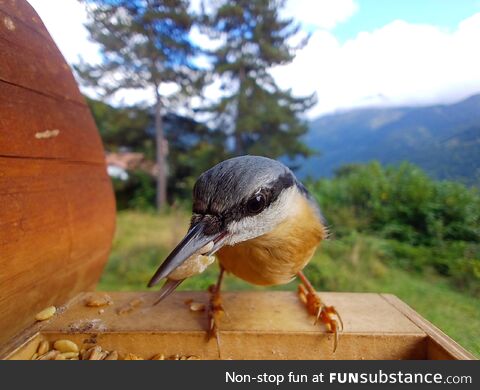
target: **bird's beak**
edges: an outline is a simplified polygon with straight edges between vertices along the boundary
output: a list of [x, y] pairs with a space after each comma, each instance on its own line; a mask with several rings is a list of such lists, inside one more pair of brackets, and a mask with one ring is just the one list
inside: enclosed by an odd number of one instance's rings
[[147, 287], [151, 287], [158, 283], [158, 281], [166, 277], [195, 253], [197, 252], [206, 245], [213, 241], [215, 246], [207, 253], [203, 254], [210, 256], [223, 246], [223, 243], [228, 235], [226, 231], [221, 232], [213, 235], [209, 235], [205, 234], [206, 222], [200, 220], [200, 222], [191, 227], [185, 236], [181, 241], [166, 258], [149, 282]]

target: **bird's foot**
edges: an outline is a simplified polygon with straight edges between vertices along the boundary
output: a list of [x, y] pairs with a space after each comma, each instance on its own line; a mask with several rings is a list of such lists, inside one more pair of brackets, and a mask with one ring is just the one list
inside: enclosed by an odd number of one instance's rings
[[339, 336], [339, 332], [343, 331], [343, 323], [341, 318], [334, 306], [328, 306], [323, 303], [317, 293], [313, 289], [310, 284], [306, 285], [302, 282], [298, 287], [298, 293], [300, 300], [304, 303], [309, 314], [315, 317], [314, 325], [320, 320], [327, 328], [328, 332], [334, 333], [334, 343], [333, 352], [335, 352], [337, 348]]
[[218, 325], [222, 316], [223, 316], [224, 312], [219, 286], [217, 285], [211, 285], [208, 289], [210, 296], [207, 312], [208, 320], [208, 339], [215, 337], [220, 355], [220, 337], [218, 329]]

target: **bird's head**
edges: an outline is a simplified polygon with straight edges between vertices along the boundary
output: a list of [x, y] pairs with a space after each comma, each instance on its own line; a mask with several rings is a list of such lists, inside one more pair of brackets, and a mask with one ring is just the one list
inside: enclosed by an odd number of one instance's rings
[[225, 245], [233, 245], [262, 235], [272, 230], [293, 212], [295, 200], [299, 193], [306, 196], [306, 190], [296, 179], [292, 171], [278, 161], [259, 156], [241, 156], [221, 162], [202, 174], [198, 179], [193, 190], [193, 212], [190, 228], [186, 235], [165, 260], [150, 281], [149, 286], [156, 284], [160, 279], [167, 277], [189, 257], [213, 241], [213, 248], [206, 254], [211, 255]]

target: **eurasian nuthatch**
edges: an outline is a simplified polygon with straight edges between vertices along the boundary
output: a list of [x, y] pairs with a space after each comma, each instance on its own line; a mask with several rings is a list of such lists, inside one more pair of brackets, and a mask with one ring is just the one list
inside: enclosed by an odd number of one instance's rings
[[303, 283], [299, 286], [300, 296], [310, 313], [323, 321], [330, 331], [337, 333], [341, 320], [333, 307], [324, 305], [301, 271], [310, 260], [319, 244], [327, 234], [324, 220], [316, 203], [304, 186], [300, 183], [290, 169], [278, 161], [259, 156], [241, 156], [221, 162], [202, 174], [193, 188], [193, 213], [189, 230], [183, 239], [164, 261], [149, 283], [151, 287], [161, 279], [168, 278], [160, 294], [160, 301], [176, 288], [185, 278], [203, 271], [213, 260], [212, 255], [217, 254], [221, 269], [219, 281], [213, 290], [214, 294], [211, 304], [211, 331], [215, 332], [217, 319], [214, 312], [221, 310], [219, 290], [224, 270], [248, 282], [258, 285], [275, 285], [289, 283], [297, 274]]

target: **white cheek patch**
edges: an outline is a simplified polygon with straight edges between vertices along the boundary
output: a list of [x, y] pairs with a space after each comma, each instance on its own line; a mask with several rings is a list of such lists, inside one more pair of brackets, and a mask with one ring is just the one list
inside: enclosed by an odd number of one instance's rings
[[295, 185], [282, 192], [275, 202], [262, 212], [260, 214], [243, 218], [241, 220], [230, 223], [227, 228], [230, 234], [224, 243], [227, 245], [233, 245], [262, 235], [274, 229], [275, 227], [289, 216], [295, 214], [295, 210], [298, 204], [295, 200], [296, 196], [300, 195]]

